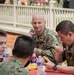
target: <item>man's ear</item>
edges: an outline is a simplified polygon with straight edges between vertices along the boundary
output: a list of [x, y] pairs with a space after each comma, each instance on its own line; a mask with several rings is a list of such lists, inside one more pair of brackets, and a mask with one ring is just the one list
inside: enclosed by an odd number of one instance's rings
[[73, 32], [68, 32], [68, 35], [71, 36], [74, 34]]

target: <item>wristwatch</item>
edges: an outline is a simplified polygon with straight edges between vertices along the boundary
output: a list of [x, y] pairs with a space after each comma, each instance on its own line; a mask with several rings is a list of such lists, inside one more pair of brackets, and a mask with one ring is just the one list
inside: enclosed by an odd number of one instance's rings
[[57, 70], [57, 64], [55, 64], [52, 69], [55, 71]]

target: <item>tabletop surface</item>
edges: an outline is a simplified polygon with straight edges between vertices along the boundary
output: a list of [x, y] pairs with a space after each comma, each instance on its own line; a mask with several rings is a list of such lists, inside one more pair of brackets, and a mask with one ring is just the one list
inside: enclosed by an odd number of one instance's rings
[[[50, 71], [46, 72], [47, 74], [48, 75], [74, 75], [72, 74], [63, 73], [56, 71]], [[37, 75], [37, 71], [36, 70], [32, 70], [28, 72], [32, 73], [30, 74], [33, 75]]]

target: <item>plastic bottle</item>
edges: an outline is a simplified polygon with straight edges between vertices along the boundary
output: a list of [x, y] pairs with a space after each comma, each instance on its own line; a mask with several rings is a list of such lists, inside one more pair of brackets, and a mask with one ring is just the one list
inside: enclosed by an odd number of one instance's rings
[[36, 63], [37, 59], [36, 61], [36, 54], [34, 52], [31, 60], [31, 63]]
[[5, 48], [5, 50], [3, 54], [3, 58], [5, 62], [8, 58], [8, 55], [7, 48]]
[[43, 67], [43, 63], [42, 56], [38, 56], [37, 63], [38, 68], [37, 69], [37, 75], [40, 75]]
[[40, 74], [41, 75], [47, 75], [45, 71], [45, 68], [43, 66]]

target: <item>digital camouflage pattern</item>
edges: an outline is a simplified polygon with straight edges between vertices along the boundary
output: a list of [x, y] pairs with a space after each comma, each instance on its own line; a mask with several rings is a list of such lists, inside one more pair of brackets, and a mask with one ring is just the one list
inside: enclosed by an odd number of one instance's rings
[[[49, 30], [49, 29], [44, 28], [44, 30], [42, 34], [40, 37], [37, 36], [37, 34], [33, 35], [33, 37], [36, 43], [37, 52], [36, 51], [37, 55], [41, 54], [47, 56], [52, 62], [56, 63], [55, 59], [54, 59], [55, 52], [53, 48], [50, 48], [50, 47], [53, 47], [62, 43], [60, 41], [59, 37], [57, 36], [57, 33], [52, 30]], [[34, 30], [32, 28], [30, 32], [34, 32]], [[49, 48], [50, 48], [50, 49]]]
[[22, 68], [22, 64], [17, 60], [13, 58], [8, 61], [0, 63], [0, 75], [30, 75], [30, 74], [23, 66]]
[[65, 51], [66, 55], [67, 65], [70, 66], [74, 66], [74, 46], [69, 46], [69, 48]]

